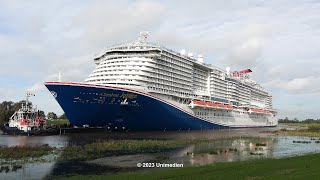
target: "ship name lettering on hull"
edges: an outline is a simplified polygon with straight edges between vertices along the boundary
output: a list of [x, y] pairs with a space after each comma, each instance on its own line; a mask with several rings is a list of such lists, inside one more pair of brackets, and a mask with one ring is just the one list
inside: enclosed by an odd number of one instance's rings
[[136, 99], [137, 97], [137, 95], [132, 93], [123, 93], [120, 95], [121, 94], [107, 93], [101, 93], [100, 96], [109, 97], [117, 98], [118, 97], [125, 99]]

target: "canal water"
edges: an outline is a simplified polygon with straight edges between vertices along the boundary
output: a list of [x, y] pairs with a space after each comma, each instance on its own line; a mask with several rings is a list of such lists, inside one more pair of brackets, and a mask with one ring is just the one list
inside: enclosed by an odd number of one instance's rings
[[[194, 131], [174, 132], [170, 131], [164, 132], [113, 132], [82, 134], [70, 134], [54, 136], [16, 136], [0, 135], [0, 146], [33, 145], [42, 145], [47, 144], [53, 147], [61, 148], [69, 144], [85, 144], [101, 140], [136, 139], [214, 139], [213, 141], [203, 142], [189, 145], [173, 151], [159, 154], [146, 154], [130, 155], [119, 157], [108, 157], [85, 162], [81, 164], [64, 164], [59, 162], [55, 162], [55, 157], [48, 161], [36, 163], [28, 163], [18, 162], [19, 165], [8, 166], [5, 161], [0, 159], [0, 179], [41, 179], [55, 175], [65, 175], [87, 173], [112, 173], [122, 171], [138, 171], [142, 169], [137, 167], [137, 163], [155, 161], [156, 157], [163, 157], [158, 162], [167, 163], [176, 163], [183, 164], [184, 167], [194, 165], [202, 165], [220, 162], [226, 162], [239, 161], [251, 159], [270, 158], [281, 158], [311, 153], [320, 152], [320, 144], [316, 143], [319, 138], [315, 140], [308, 137], [284, 136], [275, 136], [260, 132], [268, 130], [274, 130], [276, 129], [257, 129], [242, 129], [207, 131]], [[311, 142], [309, 143], [295, 143], [297, 141]], [[92, 169], [93, 172], [88, 172], [88, 170]], [[87, 168], [87, 172], [82, 170]], [[124, 164], [119, 162], [126, 162]]]

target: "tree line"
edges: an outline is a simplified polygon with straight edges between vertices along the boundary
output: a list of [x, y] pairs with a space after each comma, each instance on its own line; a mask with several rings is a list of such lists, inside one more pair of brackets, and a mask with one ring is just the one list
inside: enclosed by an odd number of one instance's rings
[[[8, 101], [4, 101], [0, 103], [0, 124], [3, 124], [9, 121], [9, 119], [14, 113], [16, 111], [21, 108], [22, 104], [26, 103], [25, 102], [25, 100], [21, 100], [23, 101], [16, 102]], [[40, 110], [38, 110], [38, 115], [40, 119], [67, 119], [65, 114], [64, 114], [59, 117], [53, 112], [48, 112], [47, 116], [44, 111]], [[32, 104], [31, 102], [28, 103]]]
[[295, 118], [291, 120], [287, 117], [283, 119], [279, 119], [278, 122], [281, 123], [320, 123], [320, 119], [308, 119], [300, 120], [296, 118]]

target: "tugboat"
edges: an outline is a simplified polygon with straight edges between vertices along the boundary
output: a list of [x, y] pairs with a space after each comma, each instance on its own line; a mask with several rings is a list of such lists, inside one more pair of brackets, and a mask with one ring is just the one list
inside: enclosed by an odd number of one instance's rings
[[22, 107], [17, 111], [13, 112], [15, 113], [10, 117], [9, 122], [1, 126], [1, 130], [2, 130], [4, 134], [13, 135], [55, 135], [60, 133], [59, 129], [53, 128], [47, 125], [45, 120], [39, 118], [39, 114], [36, 108], [35, 109], [29, 99], [30, 96], [34, 96], [35, 95], [27, 91], [26, 96], [26, 101], [22, 103]]

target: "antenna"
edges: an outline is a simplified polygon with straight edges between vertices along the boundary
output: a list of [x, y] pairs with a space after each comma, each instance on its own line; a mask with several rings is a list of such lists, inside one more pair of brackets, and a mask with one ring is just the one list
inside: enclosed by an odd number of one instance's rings
[[58, 77], [58, 82], [61, 82], [61, 72], [59, 70]]
[[26, 105], [28, 105], [29, 99], [30, 96], [34, 96], [36, 95], [28, 91], [26, 93]]
[[147, 36], [148, 38], [149, 32], [147, 31], [142, 31], [141, 33], [140, 31], [139, 39], [138, 37], [139, 42], [146, 42]]
[[199, 63], [204, 63], [204, 59], [202, 55], [200, 54], [199, 54], [197, 59]]
[[193, 58], [193, 53], [189, 52], [188, 55], [190, 58]]
[[228, 76], [230, 75], [230, 67], [226, 67], [226, 71]]

